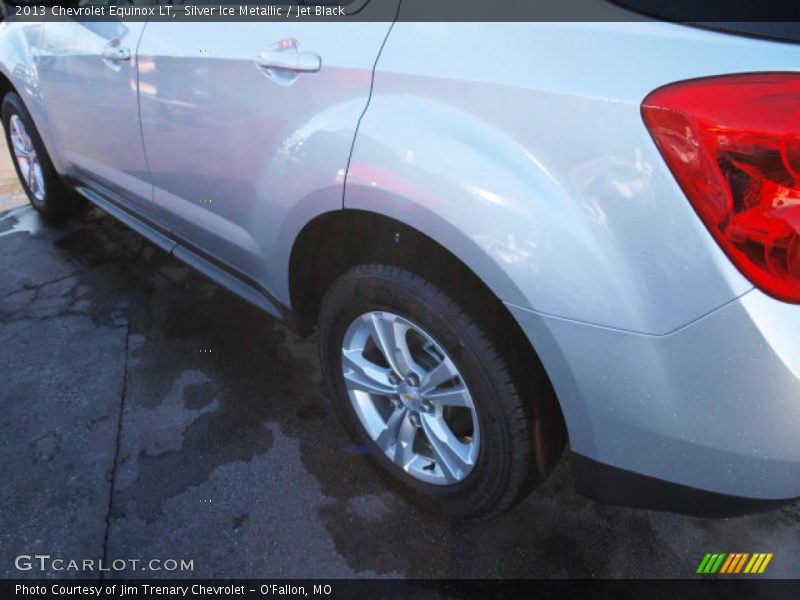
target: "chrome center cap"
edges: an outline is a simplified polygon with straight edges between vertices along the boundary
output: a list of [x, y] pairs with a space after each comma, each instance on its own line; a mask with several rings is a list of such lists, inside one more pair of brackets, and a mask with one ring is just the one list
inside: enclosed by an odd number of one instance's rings
[[402, 404], [408, 409], [415, 412], [419, 412], [422, 408], [421, 404], [422, 402], [422, 398], [418, 390], [405, 383], [401, 383], [397, 391]]

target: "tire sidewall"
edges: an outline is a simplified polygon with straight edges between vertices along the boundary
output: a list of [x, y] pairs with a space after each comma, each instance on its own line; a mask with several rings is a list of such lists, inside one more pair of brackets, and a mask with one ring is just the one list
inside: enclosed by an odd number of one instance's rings
[[[389, 277], [384, 271], [389, 267], [365, 265], [346, 275], [326, 294], [320, 320], [320, 351], [324, 374], [330, 389], [337, 414], [351, 435], [369, 449], [369, 456], [408, 489], [432, 501], [434, 508], [456, 515], [476, 513], [490, 508], [495, 500], [503, 494], [510, 469], [510, 430], [503, 416], [499, 395], [503, 393], [479, 355], [483, 343], [473, 328], [465, 325], [467, 317], [446, 295], [420, 278], [399, 269], [400, 277]], [[341, 350], [345, 333], [352, 322], [364, 313], [381, 310], [397, 314], [420, 326], [444, 348], [457, 367], [470, 391], [476, 409], [481, 438], [477, 464], [463, 481], [447, 486], [425, 483], [407, 474], [391, 461], [369, 436], [352, 407], [345, 385], [341, 363]]]

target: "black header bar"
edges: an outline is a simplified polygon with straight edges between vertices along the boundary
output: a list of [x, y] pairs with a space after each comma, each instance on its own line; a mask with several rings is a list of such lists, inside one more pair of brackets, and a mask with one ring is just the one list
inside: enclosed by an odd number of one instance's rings
[[397, 14], [400, 21], [439, 22], [457, 21], [480, 22], [499, 21], [522, 22], [619, 22], [658, 19], [679, 22], [724, 23], [741, 22], [779, 23], [800, 26], [800, 2], [780, 0], [603, 0], [403, 0], [398, 14], [399, 0], [311, 0], [297, 3], [251, 0], [247, 3], [212, 0], [92, 0], [83, 2], [76, 0], [12, 0], [0, 2], [7, 20], [44, 21], [75, 19], [137, 21], [149, 20], [178, 22], [193, 21], [296, 21], [329, 22], [346, 21], [393, 21]]

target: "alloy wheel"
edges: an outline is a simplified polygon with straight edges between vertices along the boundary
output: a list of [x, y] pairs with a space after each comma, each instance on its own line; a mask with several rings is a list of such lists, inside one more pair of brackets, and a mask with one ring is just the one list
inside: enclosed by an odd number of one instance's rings
[[387, 457], [412, 477], [434, 485], [450, 485], [463, 481], [473, 469], [477, 461], [480, 444], [480, 433], [477, 414], [470, 392], [458, 369], [441, 345], [420, 326], [396, 314], [382, 311], [364, 313], [353, 321], [345, 333], [342, 350], [342, 369], [347, 392], [353, 408], [366, 432]]
[[32, 141], [21, 118], [14, 113], [10, 119], [10, 134], [13, 150], [22, 178], [35, 200], [40, 203], [44, 201], [46, 191], [45, 189], [44, 176], [41, 165]]

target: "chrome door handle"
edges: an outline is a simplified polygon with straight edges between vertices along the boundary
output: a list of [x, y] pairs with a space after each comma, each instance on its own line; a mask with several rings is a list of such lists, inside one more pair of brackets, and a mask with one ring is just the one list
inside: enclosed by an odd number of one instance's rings
[[300, 72], [318, 72], [321, 68], [321, 59], [318, 55], [308, 52], [296, 52], [292, 53], [281, 51], [273, 51], [258, 54], [256, 62], [259, 67], [267, 69], [272, 68], [288, 70]]
[[129, 60], [131, 59], [131, 52], [129, 48], [121, 45], [120, 41], [115, 39], [104, 46], [101, 52], [101, 55], [104, 60], [116, 63]]
[[321, 56], [310, 52], [300, 52], [297, 47], [297, 41], [293, 39], [286, 39], [275, 44], [267, 51], [259, 53], [255, 60], [256, 65], [275, 81], [283, 85], [289, 85], [296, 79], [299, 73], [312, 73], [320, 71], [322, 65]]

